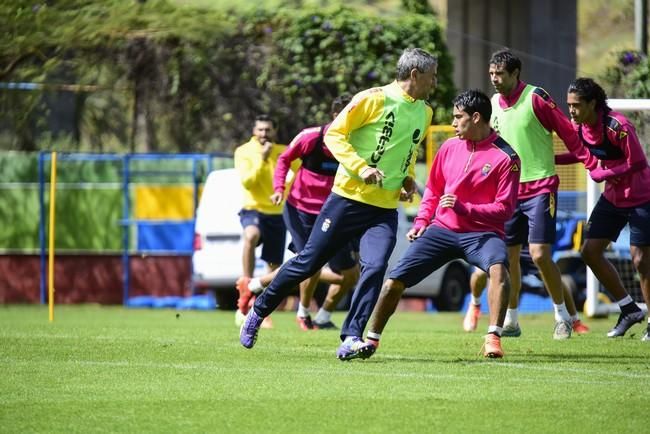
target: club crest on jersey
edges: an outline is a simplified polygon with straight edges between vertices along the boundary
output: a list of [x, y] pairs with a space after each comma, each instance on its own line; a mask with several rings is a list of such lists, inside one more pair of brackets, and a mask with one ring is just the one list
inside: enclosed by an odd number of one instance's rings
[[484, 176], [487, 176], [489, 173], [492, 167], [491, 164], [487, 163], [482, 167], [481, 172]]
[[326, 218], [323, 223], [321, 227], [321, 231], [323, 232], [327, 232], [329, 229], [331, 225], [331, 220], [328, 218]]

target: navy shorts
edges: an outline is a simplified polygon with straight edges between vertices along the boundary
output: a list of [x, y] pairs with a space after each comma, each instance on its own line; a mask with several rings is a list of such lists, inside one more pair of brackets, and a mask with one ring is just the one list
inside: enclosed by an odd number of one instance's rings
[[258, 227], [261, 234], [260, 240], [258, 244], [262, 244], [261, 259], [268, 263], [281, 265], [284, 261], [284, 256], [286, 240], [286, 230], [282, 215], [271, 215], [252, 210], [241, 209], [239, 213], [240, 221], [242, 228], [249, 226], [254, 226]]
[[[318, 215], [304, 212], [286, 202], [284, 209], [283, 216], [285, 224], [291, 236], [292, 240], [289, 247], [292, 252], [297, 253], [303, 249], [312, 231], [313, 227]], [[357, 238], [356, 242], [350, 242], [338, 251], [328, 262], [330, 269], [336, 273], [354, 267], [357, 262], [357, 255], [359, 251], [359, 243]]]
[[485, 271], [495, 264], [503, 264], [508, 267], [507, 251], [505, 243], [498, 234], [491, 232], [458, 233], [435, 225], [430, 225], [419, 239], [414, 240], [393, 269], [389, 273], [389, 278], [402, 282], [407, 287], [414, 286], [436, 270], [454, 259], [463, 259]]
[[508, 246], [523, 245], [527, 243], [536, 244], [554, 244], [556, 237], [556, 213], [557, 197], [556, 193], [546, 193], [527, 199], [519, 200], [513, 215], [505, 224], [505, 241]]
[[634, 207], [617, 207], [610, 202], [601, 195], [590, 216], [587, 224], [586, 233], [586, 239], [607, 239], [615, 241], [626, 224], [630, 224], [630, 245], [637, 246], [650, 246], [650, 202]]

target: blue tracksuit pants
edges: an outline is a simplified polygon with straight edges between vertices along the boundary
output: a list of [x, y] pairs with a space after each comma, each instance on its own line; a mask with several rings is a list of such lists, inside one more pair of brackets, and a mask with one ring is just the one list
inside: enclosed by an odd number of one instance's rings
[[357, 336], [361, 337], [380, 293], [389, 258], [395, 246], [398, 220], [396, 209], [386, 209], [351, 200], [331, 193], [323, 206], [304, 249], [295, 257], [284, 263], [274, 280], [256, 300], [254, 307], [257, 314], [263, 317], [270, 315], [287, 295], [289, 291], [318, 270], [347, 243], [356, 237], [360, 237], [360, 277], [352, 297], [350, 309], [341, 330], [341, 336]]

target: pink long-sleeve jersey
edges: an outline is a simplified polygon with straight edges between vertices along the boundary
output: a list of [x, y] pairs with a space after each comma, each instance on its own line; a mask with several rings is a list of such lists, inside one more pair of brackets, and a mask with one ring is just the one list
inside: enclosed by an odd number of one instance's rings
[[[335, 177], [317, 173], [301, 167], [296, 174], [287, 199], [288, 203], [301, 211], [311, 214], [318, 214], [331, 191]], [[279, 157], [274, 175], [273, 184], [275, 192], [284, 193], [286, 176], [291, 167], [291, 163], [297, 159], [301, 159], [312, 152], [316, 146], [321, 146], [318, 139], [321, 134], [321, 126], [303, 129], [292, 141], [289, 146]], [[334, 158], [326, 146], [322, 146], [325, 157]], [[324, 127], [323, 134], [327, 131], [329, 124]]]
[[[574, 124], [574, 128], [580, 131], [583, 141], [600, 160], [600, 167], [590, 171], [592, 178], [606, 181], [603, 196], [617, 207], [631, 207], [650, 202], [650, 168], [634, 127], [625, 116], [617, 112], [612, 111], [605, 118], [606, 122], [599, 121], [595, 125], [581, 124]], [[599, 119], [603, 119], [602, 113], [599, 113]]]
[[[504, 223], [513, 215], [516, 204], [519, 185], [520, 163], [518, 156], [505, 141], [493, 131], [485, 140], [473, 142], [457, 138], [452, 138], [443, 143], [434, 160], [420, 207], [413, 226], [417, 229], [432, 224], [460, 233], [471, 232], [494, 232], [504, 237]], [[445, 194], [454, 194], [458, 198], [453, 209], [439, 207], [440, 197]]]

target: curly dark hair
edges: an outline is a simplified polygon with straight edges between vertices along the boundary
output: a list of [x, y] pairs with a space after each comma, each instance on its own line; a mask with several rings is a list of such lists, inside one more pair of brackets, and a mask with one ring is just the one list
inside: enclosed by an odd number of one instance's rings
[[611, 110], [607, 103], [607, 95], [603, 88], [591, 78], [580, 77], [573, 81], [568, 88], [568, 93], [574, 93], [582, 100], [587, 102], [596, 101], [595, 107], [597, 111], [602, 111], [606, 114], [610, 112]]

